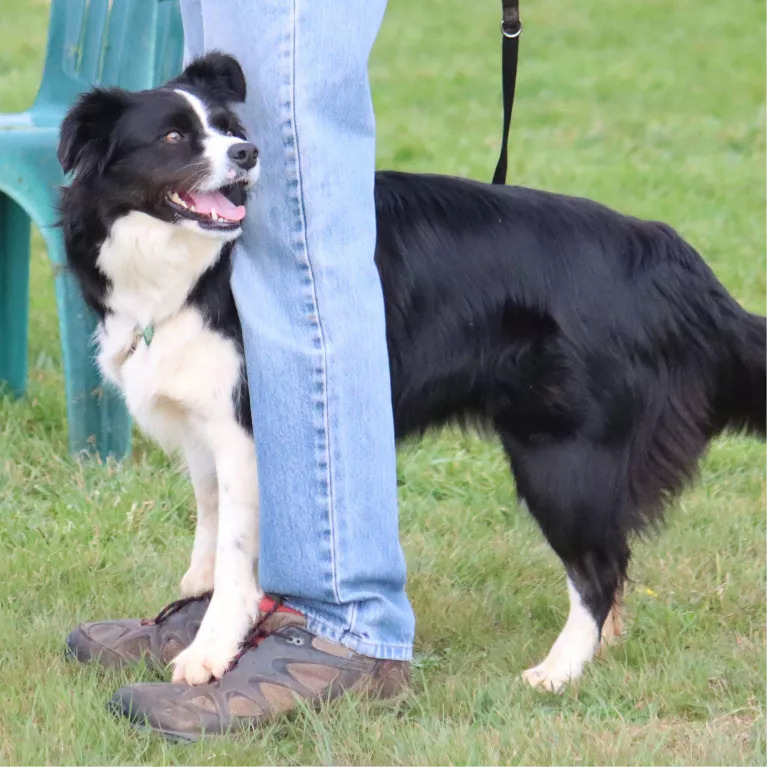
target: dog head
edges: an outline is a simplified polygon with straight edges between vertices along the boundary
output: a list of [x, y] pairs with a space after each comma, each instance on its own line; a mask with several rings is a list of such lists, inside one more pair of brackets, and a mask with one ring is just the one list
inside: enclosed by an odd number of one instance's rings
[[65, 172], [74, 174], [72, 185], [87, 188], [88, 195], [106, 214], [114, 217], [135, 211], [224, 240], [234, 239], [240, 232], [247, 192], [258, 176], [258, 151], [249, 141], [231, 105], [245, 100], [246, 88], [243, 72], [234, 57], [213, 52], [191, 63], [179, 77], [156, 89], [130, 93], [120, 89], [96, 89], [82, 95], [66, 116], [61, 128], [58, 157]]

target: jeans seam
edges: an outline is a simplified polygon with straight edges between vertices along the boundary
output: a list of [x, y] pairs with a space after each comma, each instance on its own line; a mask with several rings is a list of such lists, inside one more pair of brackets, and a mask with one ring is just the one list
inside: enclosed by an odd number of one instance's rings
[[321, 320], [313, 266], [310, 258], [307, 234], [308, 229], [305, 210], [301, 168], [299, 135], [295, 109], [296, 95], [296, 61], [298, 0], [293, 0], [291, 45], [292, 49], [291, 54], [292, 70], [291, 75], [290, 102], [291, 122], [293, 129], [294, 150], [293, 154], [297, 183], [297, 198], [302, 229], [302, 244], [308, 270], [310, 288], [315, 309], [316, 325], [320, 343], [321, 365], [320, 369], [322, 381], [321, 401], [322, 413], [325, 436], [324, 443], [327, 490], [327, 511], [330, 530], [330, 559], [332, 590], [336, 603], [341, 603], [336, 566], [336, 556], [337, 552], [334, 492], [331, 464], [330, 434], [327, 371], [326, 343], [324, 330]]
[[357, 615], [358, 611], [358, 602], [352, 602], [348, 615], [348, 624], [347, 631], [353, 633]]

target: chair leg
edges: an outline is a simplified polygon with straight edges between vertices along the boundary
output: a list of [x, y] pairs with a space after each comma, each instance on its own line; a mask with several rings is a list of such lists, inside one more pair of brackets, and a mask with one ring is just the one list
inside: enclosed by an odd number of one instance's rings
[[[96, 324], [95, 316], [85, 304], [75, 279], [66, 268], [59, 268], [55, 280], [65, 377], [70, 450], [77, 452], [85, 451], [97, 453], [103, 458], [111, 455], [119, 459], [130, 452], [131, 421], [121, 396], [111, 387], [103, 382], [95, 361], [95, 351], [92, 340]], [[47, 237], [50, 254], [52, 246], [62, 248], [59, 232], [50, 232]], [[51, 255], [55, 264], [62, 262]]]
[[25, 211], [10, 197], [0, 193], [0, 390], [7, 388], [13, 396], [21, 396], [25, 391], [27, 372], [27, 353], [29, 286], [29, 266], [30, 220]]

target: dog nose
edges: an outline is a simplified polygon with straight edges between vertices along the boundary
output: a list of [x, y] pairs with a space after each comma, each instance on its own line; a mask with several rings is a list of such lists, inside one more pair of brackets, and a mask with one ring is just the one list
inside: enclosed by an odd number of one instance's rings
[[249, 170], [255, 166], [258, 155], [258, 150], [253, 144], [246, 142], [241, 142], [231, 145], [227, 152], [229, 158], [237, 165], [245, 170]]

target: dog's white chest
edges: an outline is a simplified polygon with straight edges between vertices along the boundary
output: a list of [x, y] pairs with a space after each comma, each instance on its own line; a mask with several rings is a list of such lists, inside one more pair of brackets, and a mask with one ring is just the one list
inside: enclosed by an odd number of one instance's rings
[[98, 266], [109, 278], [112, 286], [105, 301], [109, 310], [97, 333], [99, 348], [98, 363], [105, 377], [121, 389], [131, 413], [142, 429], [168, 449], [178, 446], [183, 436], [212, 420], [232, 417], [241, 374], [241, 357], [232, 340], [206, 327], [202, 312], [187, 301], [188, 295], [201, 275], [217, 261], [221, 254], [222, 242], [134, 211], [115, 222], [99, 253]]
[[234, 402], [241, 373], [241, 357], [232, 341], [205, 327], [201, 313], [193, 306], [187, 306], [157, 325], [148, 344], [138, 327], [128, 318], [118, 315], [108, 315], [97, 336], [99, 346], [98, 363], [105, 377], [119, 387], [133, 416], [141, 428], [167, 449], [179, 446], [184, 431], [195, 430], [205, 421], [232, 417]]

